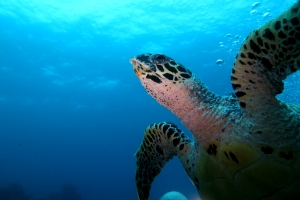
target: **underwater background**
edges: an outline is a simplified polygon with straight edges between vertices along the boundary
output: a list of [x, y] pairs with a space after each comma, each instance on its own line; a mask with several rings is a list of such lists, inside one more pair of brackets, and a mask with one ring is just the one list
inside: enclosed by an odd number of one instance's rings
[[[259, 1], [235, 0], [167, 0], [163, 1], [151, 0], [4, 0], [0, 2], [0, 194], [0, 200], [66, 200], [137, 199], [135, 184], [135, 159], [134, 154], [142, 141], [144, 129], [151, 123], [171, 120], [191, 136], [176, 117], [148, 95], [133, 72], [129, 59], [134, 56], [143, 53], [163, 53], [175, 59], [200, 77], [209, 89], [220, 95], [227, 95], [231, 93], [230, 74], [235, 56], [243, 40], [251, 31], [275, 17], [294, 3], [294, 0]], [[185, 173], [177, 158], [168, 163], [154, 182], [150, 195], [150, 200], [157, 200], [168, 191], [177, 190], [192, 200], [199, 199], [196, 190]], [[284, 93], [278, 96], [285, 101], [300, 104], [299, 96], [300, 72], [287, 78]]]

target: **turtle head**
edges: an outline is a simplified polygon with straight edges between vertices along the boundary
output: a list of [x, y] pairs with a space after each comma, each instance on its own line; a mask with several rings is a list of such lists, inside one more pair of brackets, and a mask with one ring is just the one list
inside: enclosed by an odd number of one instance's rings
[[211, 125], [211, 117], [210, 111], [213, 115], [214, 110], [211, 108], [218, 107], [216, 102], [220, 100], [214, 93], [210, 92], [206, 86], [189, 70], [173, 59], [163, 54], [141, 54], [131, 59], [130, 61], [133, 67], [135, 73], [148, 93], [159, 103], [175, 114], [192, 133], [198, 133], [200, 134], [201, 130]]
[[162, 105], [170, 110], [178, 116], [182, 111], [182, 106], [189, 100], [191, 84], [193, 77], [192, 73], [187, 69], [173, 59], [165, 55], [161, 54], [142, 54], [132, 58], [130, 61], [133, 66], [134, 71], [137, 76], [140, 80], [142, 84], [149, 94], [154, 98]]
[[161, 84], [161, 85], [174, 83], [173, 84], [181, 83], [185, 80], [191, 78], [192, 74], [189, 70], [184, 67], [173, 59], [162, 54], [150, 54], [142, 54], [135, 57], [130, 60], [130, 61], [133, 66], [135, 74], [141, 79], [142, 83], [147, 82], [142, 80], [150, 80], [149, 84]]

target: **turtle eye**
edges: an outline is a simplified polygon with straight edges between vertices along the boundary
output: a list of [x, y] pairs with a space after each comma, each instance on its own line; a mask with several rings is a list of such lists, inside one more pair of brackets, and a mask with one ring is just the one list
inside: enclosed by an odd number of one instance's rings
[[149, 66], [150, 70], [154, 71], [155, 73], [156, 71], [156, 66], [152, 64], [150, 65]]
[[151, 55], [149, 58], [150, 61], [155, 64], [164, 64], [166, 62], [167, 58], [165, 55], [161, 54], [153, 54], [155, 55]]

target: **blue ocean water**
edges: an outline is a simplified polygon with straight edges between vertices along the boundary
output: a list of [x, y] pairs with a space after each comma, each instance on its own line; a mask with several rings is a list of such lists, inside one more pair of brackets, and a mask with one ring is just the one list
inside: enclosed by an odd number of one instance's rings
[[[249, 32], [270, 20], [294, 3], [294, 0], [259, 1], [260, 5], [254, 6], [255, 1], [237, 0], [168, 0], [164, 1], [152, 0], [137, 1], [131, 0], [10, 0], [0, 2], [0, 196], [0, 200], [7, 200], [4, 194], [13, 193], [21, 196], [16, 199], [30, 200], [62, 200], [137, 199], [135, 187], [135, 161], [134, 154], [143, 138], [143, 131], [151, 123], [163, 121], [172, 121], [186, 131], [178, 119], [148, 95], [133, 72], [129, 59], [135, 55], [147, 52], [152, 53], [163, 53], [175, 59], [199, 76], [211, 90], [221, 95], [225, 95], [231, 93], [230, 73], [233, 62], [240, 45]], [[196, 190], [185, 174], [177, 158], [166, 165], [161, 174], [156, 178], [151, 191], [151, 200], [159, 199], [164, 193], [175, 190], [194, 200], [198, 199]], [[290, 76], [286, 83], [286, 91], [279, 97], [289, 102], [299, 103], [299, 73]], [[221, 59], [225, 62], [220, 65], [216, 64], [216, 59]]]

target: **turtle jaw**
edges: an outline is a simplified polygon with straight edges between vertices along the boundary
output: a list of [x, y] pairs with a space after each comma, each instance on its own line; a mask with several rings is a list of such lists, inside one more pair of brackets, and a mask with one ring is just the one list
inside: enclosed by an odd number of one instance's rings
[[150, 59], [152, 54], [146, 53], [147, 54], [143, 54], [133, 57], [134, 58], [130, 59], [130, 63], [132, 64], [135, 74], [139, 77], [146, 74], [151, 73], [156, 71], [156, 67], [154, 65], [151, 61], [151, 59]]

